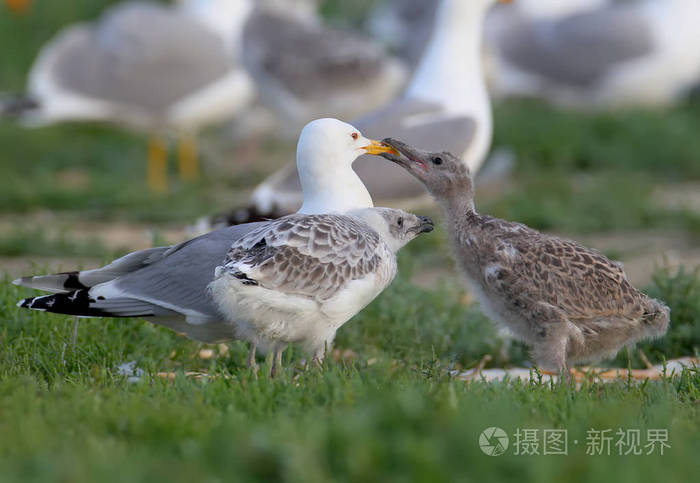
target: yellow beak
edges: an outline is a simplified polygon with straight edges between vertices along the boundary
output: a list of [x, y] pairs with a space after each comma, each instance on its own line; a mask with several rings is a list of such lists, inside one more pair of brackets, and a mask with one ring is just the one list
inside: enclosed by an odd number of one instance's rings
[[394, 148], [379, 141], [374, 140], [370, 140], [370, 144], [364, 148], [367, 154], [371, 154], [378, 155], [384, 153], [388, 153], [399, 154]]

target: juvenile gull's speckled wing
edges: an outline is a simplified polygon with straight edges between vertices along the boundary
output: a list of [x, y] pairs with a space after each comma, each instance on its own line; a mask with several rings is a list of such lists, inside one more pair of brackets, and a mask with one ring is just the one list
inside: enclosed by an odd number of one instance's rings
[[557, 307], [568, 320], [583, 320], [609, 317], [637, 319], [645, 314], [645, 297], [629, 283], [620, 265], [608, 259], [599, 252], [580, 246], [574, 242], [542, 234], [518, 224], [494, 220], [484, 226], [488, 241], [480, 247], [486, 267], [484, 275], [486, 284], [503, 293], [513, 306], [513, 309], [537, 312], [539, 307]]
[[381, 263], [381, 246], [383, 242], [375, 231], [360, 221], [347, 216], [329, 215], [298, 215], [294, 214], [273, 221], [243, 237], [233, 245], [227, 256], [223, 268], [245, 283], [288, 294], [304, 295], [321, 301], [328, 300], [351, 281], [363, 278], [375, 272]]

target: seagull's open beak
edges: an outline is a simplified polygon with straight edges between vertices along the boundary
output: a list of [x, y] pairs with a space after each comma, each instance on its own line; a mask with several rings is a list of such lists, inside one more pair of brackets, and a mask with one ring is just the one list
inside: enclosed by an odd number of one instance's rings
[[399, 153], [391, 146], [382, 142], [374, 140], [370, 140], [370, 144], [363, 148], [366, 152], [368, 154], [380, 155], [386, 153], [395, 154]]

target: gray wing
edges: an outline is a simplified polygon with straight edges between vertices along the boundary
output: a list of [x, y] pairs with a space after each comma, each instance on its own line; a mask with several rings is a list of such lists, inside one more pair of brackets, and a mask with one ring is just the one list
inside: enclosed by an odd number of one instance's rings
[[176, 246], [155, 248], [132, 253], [113, 262], [102, 268], [80, 272], [71, 272], [40, 277], [28, 277], [16, 280], [15, 284], [56, 292], [52, 295], [31, 297], [18, 302], [20, 307], [36, 310], [87, 317], [148, 317], [152, 322], [167, 326], [200, 341], [214, 342], [232, 339], [235, 335], [230, 325], [226, 323], [209, 297], [208, 286], [213, 279], [216, 268], [225, 258], [230, 246], [242, 236], [257, 228], [260, 223], [235, 226], [215, 231]]
[[[460, 156], [467, 150], [474, 138], [477, 126], [475, 119], [465, 116], [455, 116], [447, 114], [439, 104], [408, 98], [402, 98], [373, 114], [360, 119], [353, 123], [365, 136], [377, 139], [392, 137], [399, 139], [413, 146], [430, 151], [449, 151]], [[388, 161], [380, 159], [375, 156], [362, 156], [354, 163], [353, 168], [358, 174], [369, 191], [377, 205], [391, 204], [397, 200], [407, 199], [422, 196], [425, 192], [424, 186], [402, 168]], [[299, 206], [301, 202], [301, 188], [296, 168], [290, 166], [286, 175], [282, 178], [276, 178], [270, 189], [286, 193], [299, 193]]]
[[527, 72], [533, 73], [555, 81], [582, 87], [590, 86], [601, 80], [605, 76], [619, 63], [631, 60], [649, 53], [653, 48], [653, 34], [644, 17], [631, 6], [603, 7], [556, 21], [523, 22], [505, 30], [502, 38], [498, 40], [501, 53], [506, 60], [515, 66]]
[[122, 297], [148, 302], [181, 314], [197, 317], [206, 317], [219, 318], [219, 312], [211, 302], [207, 293], [207, 286], [213, 280], [216, 267], [226, 258], [227, 251], [237, 239], [258, 227], [261, 223], [251, 223], [217, 230], [168, 249], [155, 263], [151, 263], [138, 270], [115, 279], [110, 288]]
[[74, 93], [131, 107], [162, 113], [174, 103], [215, 81], [231, 70], [232, 63], [223, 40], [196, 19], [176, 10], [152, 4], [132, 2], [109, 9], [94, 26], [68, 31], [58, 37], [51, 46], [52, 56], [49, 62], [52, 77], [59, 86]]
[[351, 217], [334, 215], [290, 215], [269, 223], [240, 239], [230, 250], [222, 269], [248, 285], [254, 285], [288, 294], [302, 295], [321, 301], [329, 299], [353, 280], [364, 278], [377, 270], [381, 262], [378, 249], [381, 242], [378, 234], [368, 226]]
[[138, 270], [158, 260], [173, 247], [156, 247], [158, 248], [147, 249], [131, 253], [120, 258], [101, 268], [89, 270], [65, 272], [47, 275], [25, 277], [15, 280], [13, 284], [35, 289], [57, 293], [64, 293], [79, 289], [89, 288], [99, 284], [111, 281], [119, 277]]
[[314, 98], [334, 94], [339, 90], [364, 84], [381, 73], [385, 60], [385, 54], [376, 44], [349, 32], [324, 27], [311, 23], [304, 23], [262, 11], [252, 13], [244, 29], [244, 62], [258, 81], [272, 82], [300, 99]]

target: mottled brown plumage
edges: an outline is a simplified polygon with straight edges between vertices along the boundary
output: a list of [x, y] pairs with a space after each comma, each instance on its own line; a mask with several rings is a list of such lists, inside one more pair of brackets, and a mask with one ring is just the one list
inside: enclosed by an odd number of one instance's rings
[[531, 345], [536, 363], [545, 369], [566, 370], [568, 364], [599, 359], [613, 355], [622, 347], [644, 339], [662, 336], [666, 332], [669, 321], [669, 309], [664, 304], [648, 297], [630, 284], [620, 264], [610, 260], [595, 250], [586, 248], [574, 242], [543, 234], [524, 225], [478, 214], [474, 208], [472, 182], [468, 171], [461, 161], [449, 153], [431, 153], [415, 149], [395, 140], [389, 139], [384, 141], [396, 148], [401, 155], [388, 154], [384, 156], [401, 165], [425, 184], [426, 188], [444, 206], [450, 236], [457, 261], [469, 284], [477, 295], [487, 315], [508, 327], [515, 336]]
[[360, 279], [376, 271], [382, 260], [378, 249], [381, 241], [378, 233], [367, 229], [366, 225], [359, 219], [334, 214], [314, 215], [293, 214], [273, 221], [252, 232], [233, 245], [223, 265], [240, 278], [244, 277], [249, 283], [286, 293], [310, 297], [320, 302], [324, 302], [333, 297], [349, 280]]

